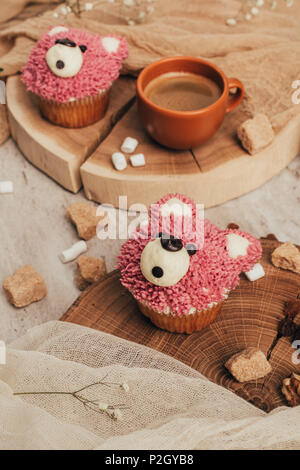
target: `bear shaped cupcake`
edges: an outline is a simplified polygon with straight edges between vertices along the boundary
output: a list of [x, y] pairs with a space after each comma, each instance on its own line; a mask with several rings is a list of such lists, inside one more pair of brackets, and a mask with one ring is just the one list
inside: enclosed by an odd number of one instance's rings
[[104, 116], [109, 102], [109, 94], [112, 83], [118, 78], [123, 61], [128, 55], [128, 47], [125, 38], [112, 36], [104, 37], [76, 29], [63, 26], [56, 26], [45, 33], [32, 50], [27, 63], [22, 72], [22, 80], [30, 91], [34, 93], [37, 97], [41, 112], [44, 117], [55, 124], [70, 128], [84, 127], [96, 122]]
[[136, 300], [142, 313], [149, 318], [156, 326], [172, 332], [191, 333], [202, 329], [212, 322], [221, 310], [222, 304], [228, 296], [231, 290], [237, 287], [240, 273], [251, 270], [262, 254], [261, 243], [251, 235], [238, 229], [222, 230], [203, 217], [202, 213], [191, 199], [178, 194], [169, 194], [150, 207], [148, 222], [136, 230], [129, 239], [123, 244], [118, 264], [121, 274], [121, 282], [131, 293]]

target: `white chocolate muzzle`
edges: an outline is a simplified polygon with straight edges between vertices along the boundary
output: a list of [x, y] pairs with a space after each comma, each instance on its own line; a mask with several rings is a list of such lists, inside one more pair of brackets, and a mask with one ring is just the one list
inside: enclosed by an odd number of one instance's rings
[[[174, 285], [180, 281], [185, 275], [189, 268], [190, 258], [188, 253], [184, 246], [181, 250], [174, 252], [168, 251], [162, 247], [160, 238], [148, 243], [141, 254], [140, 267], [145, 278], [154, 285], [165, 287], [169, 287]], [[159, 277], [155, 275], [155, 273], [159, 274]]]
[[62, 44], [56, 44], [48, 50], [46, 56], [46, 60], [49, 67], [52, 72], [56, 75], [64, 78], [73, 77], [78, 74], [82, 66], [83, 62], [83, 54], [78, 46], [74, 47], [70, 47]]

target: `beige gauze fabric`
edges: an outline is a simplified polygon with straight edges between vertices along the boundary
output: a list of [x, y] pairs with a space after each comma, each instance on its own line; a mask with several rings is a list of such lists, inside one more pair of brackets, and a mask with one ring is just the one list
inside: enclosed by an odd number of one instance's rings
[[[0, 23], [3, 23], [14, 18], [18, 17], [18, 15], [23, 13], [23, 17], [28, 15], [26, 13], [24, 16], [24, 10], [29, 11], [33, 17], [33, 13], [38, 13], [44, 9], [43, 6], [48, 8], [49, 6], [54, 5], [60, 2], [62, 0], [33, 0], [35, 1], [27, 0], [10, 0], [5, 2], [3, 1], [1, 2]], [[29, 5], [29, 9], [25, 8]]]
[[[281, 407], [267, 415], [229, 391], [209, 381], [196, 371], [169, 357], [143, 346], [83, 327], [68, 323], [50, 322], [29, 330], [25, 336], [11, 343], [7, 349], [7, 365], [0, 365], [0, 400], [1, 418], [0, 449], [180, 449], [184, 450], [199, 449], [300, 449], [300, 407], [294, 408]], [[87, 393], [90, 399], [113, 405], [125, 405], [122, 421], [114, 421], [105, 415], [86, 410], [83, 405], [69, 395], [39, 395], [13, 396], [12, 392], [73, 391], [100, 380], [106, 376], [105, 381], [120, 383], [126, 382], [130, 389], [126, 392], [118, 387], [97, 386]]]

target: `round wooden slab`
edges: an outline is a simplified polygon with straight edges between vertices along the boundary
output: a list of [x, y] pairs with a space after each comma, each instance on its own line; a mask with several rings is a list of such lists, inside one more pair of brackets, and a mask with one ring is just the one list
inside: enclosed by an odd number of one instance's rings
[[[293, 158], [297, 156], [300, 150], [300, 114], [291, 120], [287, 126], [278, 133], [270, 146], [253, 156], [243, 150], [236, 138], [236, 130], [239, 124], [247, 120], [242, 107], [227, 115], [220, 129], [207, 143], [190, 151], [176, 151], [164, 148], [154, 142], [145, 132], [140, 123], [136, 107], [134, 105], [116, 125], [110, 134], [102, 143], [95, 152], [81, 167], [81, 176], [87, 198], [100, 203], [109, 203], [119, 208], [119, 195], [127, 195], [128, 205], [142, 203], [147, 206], [169, 193], [181, 193], [208, 207], [214, 206], [247, 193], [262, 185], [287, 166]], [[119, 150], [123, 141], [128, 136], [136, 138], [139, 142], [136, 152], [145, 154], [146, 166], [135, 168], [130, 165], [129, 158], [127, 168], [121, 172], [114, 169], [111, 162], [112, 153]]]
[[12, 135], [19, 148], [30, 162], [65, 188], [75, 193], [79, 191], [82, 185], [80, 173], [80, 168], [87, 158], [92, 154], [99, 144], [109, 133], [115, 123], [129, 107], [135, 95], [135, 82], [133, 78], [121, 77], [112, 88], [109, 106], [104, 118], [92, 125], [79, 129], [68, 129], [54, 125], [41, 116], [38, 105], [32, 95], [28, 93], [19, 75], [9, 77], [6, 88], [7, 94], [7, 103], [9, 122]]
[[[289, 339], [283, 337], [278, 341], [271, 354], [270, 361], [273, 371], [263, 379], [243, 384], [236, 382], [223, 365], [229, 357], [247, 347], [257, 347], [267, 354], [277, 334], [279, 321], [283, 318], [284, 303], [289, 300], [294, 300], [300, 292], [300, 275], [276, 268], [270, 262], [270, 255], [279, 243], [274, 240], [262, 239], [263, 255], [261, 262], [266, 272], [265, 277], [255, 282], [249, 282], [242, 274], [239, 288], [231, 293], [216, 321], [202, 331], [190, 335], [169, 333], [153, 326], [150, 321], [139, 312], [136, 302], [119, 281], [119, 274], [116, 270], [98, 284], [93, 285], [84, 292], [64, 315], [62, 320], [94, 328], [147, 346], [172, 356], [200, 372], [210, 380], [223, 386], [267, 412], [286, 403], [281, 393], [282, 380], [294, 371], [300, 372], [300, 367], [292, 363], [293, 348]], [[296, 322], [300, 324], [300, 318], [296, 318]]]

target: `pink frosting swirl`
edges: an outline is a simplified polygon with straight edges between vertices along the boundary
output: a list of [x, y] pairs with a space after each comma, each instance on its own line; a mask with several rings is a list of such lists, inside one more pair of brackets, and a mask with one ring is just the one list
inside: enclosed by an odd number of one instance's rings
[[[157, 312], [163, 312], [168, 308], [172, 313], [180, 316], [188, 314], [192, 308], [199, 310], [208, 308], [211, 303], [217, 303], [223, 300], [226, 292], [237, 287], [240, 273], [251, 269], [261, 256], [262, 250], [260, 242], [250, 234], [237, 229], [221, 230], [207, 219], [203, 219], [204, 243], [199, 245], [196, 254], [190, 257], [190, 265], [187, 274], [176, 284], [170, 287], [162, 287], [152, 284], [143, 276], [140, 266], [141, 254], [147, 243], [155, 238], [151, 232], [151, 217], [150, 215], [148, 228], [144, 231], [138, 228], [130, 239], [123, 244], [118, 264], [121, 274], [121, 282], [123, 286], [130, 290], [134, 297], [138, 300], [146, 303]], [[192, 200], [178, 194], [171, 194], [158, 201], [151, 216], [159, 219], [159, 231], [163, 231], [163, 219], [159, 214], [162, 205], [172, 198], [177, 198], [192, 207], [192, 219], [186, 226], [195, 228], [196, 214], [196, 206]], [[227, 242], [226, 235], [234, 233], [243, 237], [249, 241], [246, 255], [235, 258], [230, 257], [227, 250]], [[191, 241], [191, 232], [189, 228], [181, 237], [184, 246]], [[170, 233], [174, 234], [179, 223], [176, 218], [171, 216], [171, 226]], [[197, 237], [193, 236], [192, 240], [197, 244]]]
[[[102, 90], [109, 88], [113, 81], [118, 78], [122, 62], [128, 55], [128, 48], [126, 39], [121, 37], [113, 36], [120, 41], [117, 51], [113, 52], [108, 52], [104, 47], [102, 41], [103, 38], [98, 35], [72, 28], [68, 28], [68, 31], [62, 31], [51, 36], [49, 33], [52, 27], [38, 42], [32, 50], [27, 63], [22, 72], [22, 80], [26, 85], [29, 90], [45, 99], [52, 100], [63, 103], [67, 102], [72, 98], [79, 99], [96, 95]], [[67, 38], [79, 45], [85, 45], [87, 48], [83, 55], [83, 64], [78, 74], [73, 77], [67, 78], [56, 76], [50, 69], [46, 61], [46, 56], [47, 52], [55, 43], [57, 39]]]

